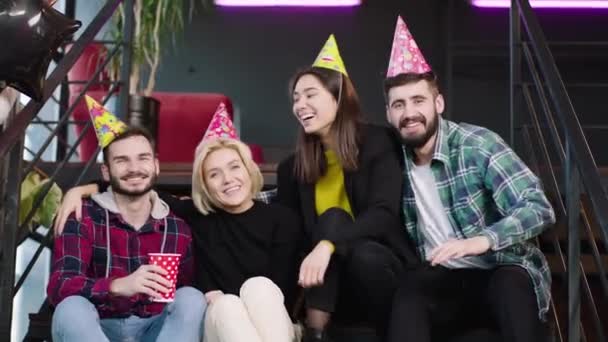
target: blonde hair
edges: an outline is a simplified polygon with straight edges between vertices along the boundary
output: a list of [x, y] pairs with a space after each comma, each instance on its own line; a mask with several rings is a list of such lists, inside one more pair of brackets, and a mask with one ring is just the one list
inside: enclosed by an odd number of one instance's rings
[[203, 215], [207, 215], [215, 211], [214, 208], [222, 208], [222, 206], [210, 193], [205, 182], [203, 166], [204, 162], [209, 155], [213, 152], [224, 149], [230, 149], [235, 151], [241, 159], [251, 179], [251, 194], [253, 198], [260, 192], [263, 186], [263, 177], [259, 168], [253, 160], [249, 147], [240, 141], [228, 138], [218, 138], [211, 140], [202, 140], [197, 147], [195, 153], [195, 160], [193, 165], [192, 180], [192, 197], [194, 204]]

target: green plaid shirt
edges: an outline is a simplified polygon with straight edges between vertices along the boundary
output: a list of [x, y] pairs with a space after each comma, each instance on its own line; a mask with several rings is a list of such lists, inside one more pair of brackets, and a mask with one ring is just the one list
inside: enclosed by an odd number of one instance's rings
[[[459, 124], [440, 118], [437, 139], [431, 167], [442, 203], [458, 238], [463, 239], [484, 235], [491, 241], [491, 250], [479, 257], [491, 265], [517, 265], [526, 269], [532, 280], [536, 295], [540, 317], [544, 318], [549, 306], [550, 298], [551, 274], [545, 258], [541, 251], [529, 240], [540, 234], [544, 229], [555, 222], [554, 212], [544, 193], [540, 181], [516, 154], [496, 133], [481, 127], [465, 124]], [[410, 182], [404, 182], [403, 208], [407, 231], [414, 243], [422, 260], [426, 260], [422, 233], [418, 230], [415, 197], [411, 185], [410, 170], [412, 166], [414, 154], [412, 150], [404, 148], [405, 160], [405, 175]]]

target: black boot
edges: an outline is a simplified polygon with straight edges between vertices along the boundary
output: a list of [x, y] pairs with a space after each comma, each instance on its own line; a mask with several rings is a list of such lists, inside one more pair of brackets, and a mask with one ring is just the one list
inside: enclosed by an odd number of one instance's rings
[[322, 330], [319, 330], [307, 327], [304, 332], [302, 342], [333, 342], [329, 337], [326, 331]]

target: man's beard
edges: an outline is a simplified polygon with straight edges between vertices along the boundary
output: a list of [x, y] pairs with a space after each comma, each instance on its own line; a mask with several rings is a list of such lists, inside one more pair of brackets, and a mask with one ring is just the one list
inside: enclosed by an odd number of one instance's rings
[[[419, 148], [425, 145], [433, 136], [437, 132], [438, 128], [439, 116], [436, 112], [433, 119], [428, 122], [424, 116], [420, 115], [415, 118], [405, 118], [399, 122], [399, 127], [397, 130], [401, 138], [402, 142], [406, 147], [411, 148]], [[425, 127], [425, 131], [418, 135], [407, 136], [405, 138], [401, 132], [401, 129], [406, 127], [406, 125], [412, 121], [419, 122]]]
[[[155, 184], [157, 176], [153, 171], [149, 176], [149, 181], [147, 185], [141, 190], [131, 190], [124, 188], [121, 186], [119, 177], [116, 177], [110, 174], [110, 182], [113, 192], [126, 196], [133, 198], [141, 197], [149, 192]], [[138, 172], [130, 173], [121, 178], [138, 177], [144, 177], [149, 175]]]

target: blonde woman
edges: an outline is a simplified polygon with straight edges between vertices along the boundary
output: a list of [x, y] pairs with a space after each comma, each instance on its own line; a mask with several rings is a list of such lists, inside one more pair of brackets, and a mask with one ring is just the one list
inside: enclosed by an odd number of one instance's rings
[[[287, 309], [292, 306], [297, 280], [299, 240], [302, 234], [298, 218], [291, 210], [276, 204], [266, 204], [253, 199], [262, 187], [263, 179], [259, 169], [252, 159], [250, 149], [238, 140], [227, 138], [216, 138], [209, 140], [203, 140], [196, 149], [192, 180], [192, 200], [180, 200], [170, 196], [162, 196], [176, 214], [186, 220], [192, 228], [196, 272], [195, 287], [203, 291], [208, 302], [204, 333], [204, 342], [283, 342], [295, 340], [295, 332]], [[67, 202], [77, 202], [86, 192], [84, 187], [72, 189], [63, 206], [67, 208], [78, 207]]]

